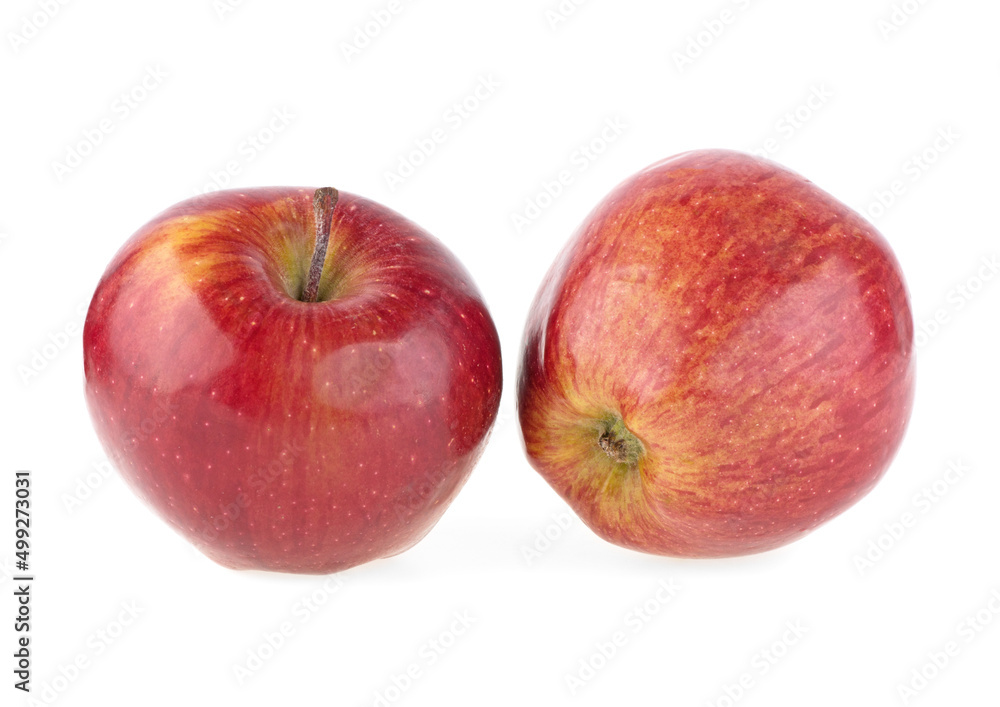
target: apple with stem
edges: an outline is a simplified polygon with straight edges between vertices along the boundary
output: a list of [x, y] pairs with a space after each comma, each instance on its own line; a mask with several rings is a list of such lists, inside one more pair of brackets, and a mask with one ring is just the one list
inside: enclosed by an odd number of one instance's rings
[[93, 422], [104, 448], [131, 488], [175, 529], [212, 559], [229, 568], [326, 574], [408, 549], [430, 530], [459, 491], [484, 448], [499, 405], [502, 384], [499, 340], [494, 324], [469, 274], [441, 243], [402, 216], [370, 200], [328, 188], [257, 188], [217, 192], [176, 204], [139, 230], [115, 256], [94, 293], [84, 328], [85, 391]]
[[693, 557], [735, 556], [768, 550], [793, 541], [845, 510], [872, 489], [888, 467], [904, 435], [914, 393], [913, 322], [903, 276], [887, 243], [870, 223], [804, 178], [769, 161], [724, 149], [687, 152], [653, 165], [622, 183], [589, 214], [549, 271], [532, 305], [525, 331], [518, 383], [519, 418], [528, 460], [599, 536], [623, 546], [656, 554]]

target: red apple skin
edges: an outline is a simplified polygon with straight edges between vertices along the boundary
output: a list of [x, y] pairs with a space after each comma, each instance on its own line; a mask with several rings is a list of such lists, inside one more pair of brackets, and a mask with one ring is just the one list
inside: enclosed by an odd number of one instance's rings
[[[708, 150], [681, 154], [646, 168], [617, 187], [585, 220], [548, 273], [533, 304], [526, 327], [518, 384], [518, 408], [524, 444], [530, 462], [598, 535], [618, 545], [652, 553], [684, 557], [734, 556], [770, 550], [795, 540], [845, 510], [872, 489], [887, 468], [904, 435], [914, 395], [913, 324], [904, 280], [887, 243], [871, 224], [806, 179], [771, 162], [732, 151]], [[640, 441], [638, 457], [606, 453], [600, 442], [617, 420]]]
[[101, 443], [132, 489], [164, 519], [212, 559], [229, 568], [326, 574], [408, 549], [430, 530], [463, 485], [484, 447], [498, 409], [502, 386], [500, 348], [494, 324], [468, 273], [444, 246], [417, 226], [381, 205], [341, 191], [317, 303], [298, 301], [316, 239], [311, 188], [255, 188], [194, 198], [168, 209], [136, 233], [114, 258], [95, 291], [84, 328], [86, 398]]

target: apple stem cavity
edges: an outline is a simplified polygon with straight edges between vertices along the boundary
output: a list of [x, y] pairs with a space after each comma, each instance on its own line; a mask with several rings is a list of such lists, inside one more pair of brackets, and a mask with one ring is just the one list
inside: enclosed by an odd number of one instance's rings
[[336, 189], [329, 187], [324, 187], [315, 190], [313, 197], [313, 205], [316, 231], [315, 244], [306, 284], [301, 297], [304, 302], [316, 302], [329, 243], [332, 224], [332, 215], [340, 196]]
[[615, 463], [627, 465], [629, 470], [636, 469], [644, 453], [644, 448], [641, 441], [626, 426], [623, 420], [616, 415], [604, 419], [599, 429], [597, 444]]

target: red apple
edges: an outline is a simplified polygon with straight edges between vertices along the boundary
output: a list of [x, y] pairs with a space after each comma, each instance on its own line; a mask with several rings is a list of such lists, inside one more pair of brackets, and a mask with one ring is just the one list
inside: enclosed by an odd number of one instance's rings
[[227, 567], [325, 574], [411, 548], [429, 531], [461, 488], [483, 449], [498, 409], [502, 385], [500, 351], [496, 329], [470, 276], [444, 246], [413, 223], [379, 204], [350, 194], [307, 188], [259, 188], [214, 193], [176, 204], [139, 230], [114, 258], [96, 289], [84, 327], [86, 396], [95, 427], [107, 453], [134, 491], [173, 527], [214, 560]]
[[911, 311], [901, 271], [885, 240], [870, 223], [804, 178], [769, 161], [730, 151], [709, 150], [685, 153], [650, 166], [621, 184], [588, 216], [550, 270], [532, 306], [525, 334], [518, 390], [519, 418], [529, 461], [597, 534], [614, 543], [651, 553], [695, 557], [732, 556], [768, 550], [797, 539], [852, 505], [875, 486], [899, 447], [910, 414], [914, 384]]

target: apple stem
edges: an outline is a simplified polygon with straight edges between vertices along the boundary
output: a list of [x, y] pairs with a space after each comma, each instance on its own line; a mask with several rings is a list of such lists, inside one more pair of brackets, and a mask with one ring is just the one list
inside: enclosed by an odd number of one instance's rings
[[626, 464], [630, 470], [637, 468], [639, 462], [644, 453], [644, 448], [641, 442], [626, 426], [623, 420], [615, 414], [602, 422], [598, 438], [598, 445], [615, 463]]
[[332, 215], [339, 198], [338, 190], [328, 187], [324, 187], [315, 190], [313, 197], [314, 216], [316, 231], [315, 246], [307, 278], [307, 282], [301, 298], [305, 302], [316, 302], [321, 278], [328, 248], [332, 223]]

